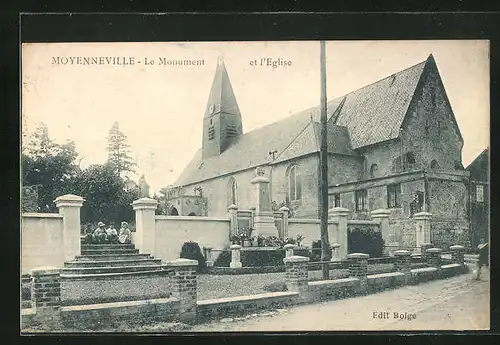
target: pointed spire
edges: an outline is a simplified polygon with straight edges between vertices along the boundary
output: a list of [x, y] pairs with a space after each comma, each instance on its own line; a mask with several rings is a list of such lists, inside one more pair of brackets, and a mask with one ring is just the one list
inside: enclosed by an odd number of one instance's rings
[[223, 54], [219, 54], [217, 61], [217, 65], [205, 112], [205, 118], [210, 117], [215, 114], [223, 112], [224, 113], [240, 116], [240, 112], [225, 65]]

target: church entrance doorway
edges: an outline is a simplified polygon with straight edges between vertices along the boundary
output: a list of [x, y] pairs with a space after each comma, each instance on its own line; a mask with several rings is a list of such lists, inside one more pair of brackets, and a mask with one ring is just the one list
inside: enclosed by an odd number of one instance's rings
[[177, 210], [174, 206], [171, 210], [170, 215], [173, 216], [177, 216], [179, 215]]

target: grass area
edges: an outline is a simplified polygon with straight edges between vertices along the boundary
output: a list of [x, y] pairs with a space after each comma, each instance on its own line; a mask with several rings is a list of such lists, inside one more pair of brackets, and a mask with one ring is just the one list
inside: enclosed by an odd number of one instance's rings
[[[249, 295], [278, 291], [284, 291], [285, 281], [285, 272], [277, 273], [250, 274], [234, 275], [198, 275], [198, 300], [211, 299]], [[393, 264], [370, 264], [368, 267], [368, 274], [380, 273], [382, 271], [389, 272], [393, 269]], [[348, 269], [336, 269], [330, 270], [329, 279], [339, 279], [349, 277]], [[322, 280], [322, 270], [309, 271], [309, 281], [315, 281]]]

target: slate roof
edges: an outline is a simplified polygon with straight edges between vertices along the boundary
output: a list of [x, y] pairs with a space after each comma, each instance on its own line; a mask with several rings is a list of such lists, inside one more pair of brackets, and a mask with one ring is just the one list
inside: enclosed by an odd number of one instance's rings
[[344, 126], [348, 127], [352, 145], [354, 149], [399, 137], [399, 130], [406, 115], [409, 106], [427, 61], [427, 60], [377, 82], [357, 90], [346, 95], [346, 100], [335, 123]]
[[[341, 97], [336, 98], [328, 102], [328, 152], [357, 156], [355, 149], [398, 137], [400, 128], [425, 66], [428, 61], [433, 59], [431, 54], [427, 60]], [[187, 185], [230, 173], [273, 162], [269, 152], [277, 150], [274, 163], [291, 159], [318, 151], [320, 147], [320, 107], [316, 106], [271, 124], [244, 134], [237, 138], [231, 146], [218, 156], [211, 157], [202, 161], [202, 149], [198, 150], [194, 157], [176, 181], [175, 185]]]

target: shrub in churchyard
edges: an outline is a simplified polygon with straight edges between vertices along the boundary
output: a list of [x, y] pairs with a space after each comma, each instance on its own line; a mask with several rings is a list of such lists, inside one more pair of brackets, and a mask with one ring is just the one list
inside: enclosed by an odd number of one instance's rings
[[198, 265], [197, 272], [200, 273], [206, 272], [206, 260], [202, 253], [202, 252], [199, 245], [195, 242], [190, 241], [184, 243], [181, 249], [180, 258], [182, 258], [194, 260], [198, 261]]
[[[311, 262], [320, 261], [322, 260], [322, 254], [321, 247], [322, 249], [321, 240], [317, 240], [312, 242], [312, 247], [310, 259]], [[332, 254], [332, 250], [330, 246], [328, 249], [329, 258]]]
[[380, 257], [383, 255], [384, 240], [382, 238], [381, 232], [369, 227], [358, 227], [351, 229], [348, 233], [348, 252], [352, 253], [356, 252], [369, 254], [371, 258]]

